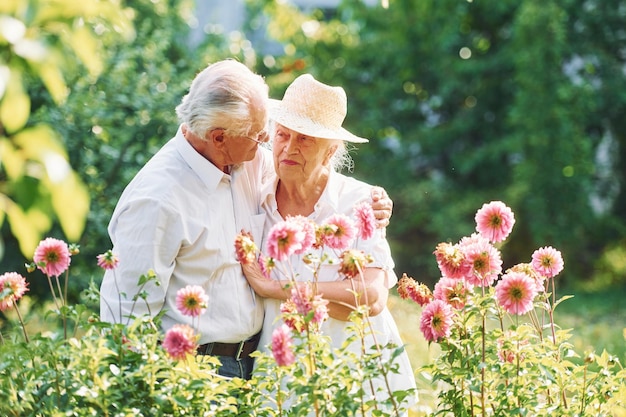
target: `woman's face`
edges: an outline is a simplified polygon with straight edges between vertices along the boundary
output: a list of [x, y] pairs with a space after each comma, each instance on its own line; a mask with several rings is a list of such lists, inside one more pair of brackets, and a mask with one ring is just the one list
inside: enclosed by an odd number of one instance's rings
[[333, 140], [321, 139], [304, 135], [276, 123], [274, 130], [273, 147], [274, 162], [276, 173], [281, 180], [298, 181], [306, 181], [311, 179], [315, 179], [327, 172], [330, 160], [337, 147]]

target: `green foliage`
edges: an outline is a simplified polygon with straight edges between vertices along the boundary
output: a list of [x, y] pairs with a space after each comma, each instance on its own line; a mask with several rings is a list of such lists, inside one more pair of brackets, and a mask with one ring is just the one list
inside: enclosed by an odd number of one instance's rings
[[0, 413], [5, 416], [88, 416], [101, 415], [131, 416], [142, 415], [167, 416], [190, 415], [196, 416], [237, 415], [233, 393], [238, 391], [238, 383], [217, 377], [215, 372], [218, 362], [208, 356], [174, 364], [158, 343], [160, 336], [155, 329], [155, 323], [148, 319], [137, 319], [130, 327], [102, 323], [92, 317], [81, 322], [81, 335], [66, 340], [57, 334], [46, 336], [39, 334], [28, 343], [5, 339], [0, 346]]
[[[58, 1], [55, 7], [49, 7], [48, 2], [7, 0], [0, 7], [0, 73], [0, 147], [3, 157], [1, 161], [2, 211], [11, 227], [11, 232], [19, 242], [21, 252], [25, 254], [33, 250], [42, 236], [51, 228], [53, 214], [64, 232], [72, 240], [78, 239], [83, 231], [89, 203], [89, 195], [80, 178], [69, 164], [68, 156], [55, 131], [48, 125], [30, 121], [33, 104], [32, 96], [37, 95], [37, 88], [42, 85], [51, 101], [58, 105], [67, 98], [68, 90], [65, 73], [83, 64], [91, 78], [97, 76], [102, 69], [102, 61], [97, 51], [103, 46], [99, 39], [99, 32], [114, 32], [118, 38], [133, 32], [129, 21], [118, 4], [91, 0], [78, 3], [71, 1]], [[110, 23], [116, 21], [114, 28]]]

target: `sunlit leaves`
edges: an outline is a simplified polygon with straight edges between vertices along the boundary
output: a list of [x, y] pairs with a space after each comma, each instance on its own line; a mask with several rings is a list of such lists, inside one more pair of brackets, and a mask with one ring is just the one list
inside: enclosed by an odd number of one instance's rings
[[14, 132], [22, 128], [27, 122], [30, 112], [30, 98], [23, 89], [21, 73], [13, 69], [10, 74], [4, 96], [0, 102], [0, 124], [2, 124], [7, 132]]
[[134, 33], [129, 15], [118, 1], [80, 0], [32, 0], [27, 2], [5, 0], [0, 6], [0, 123], [0, 133], [6, 135], [0, 139], [0, 166], [6, 175], [0, 184], [3, 190], [1, 210], [6, 214], [13, 234], [19, 242], [23, 253], [31, 253], [42, 234], [50, 229], [54, 214], [69, 240], [78, 240], [82, 234], [89, 209], [89, 195], [87, 189], [69, 164], [67, 153], [52, 129], [44, 125], [26, 127], [31, 115], [32, 78], [38, 79], [45, 87], [51, 99], [61, 105], [68, 97], [67, 75], [79, 71], [82, 65], [93, 79], [103, 71], [103, 40], [108, 36], [117, 36], [123, 39], [130, 39]]

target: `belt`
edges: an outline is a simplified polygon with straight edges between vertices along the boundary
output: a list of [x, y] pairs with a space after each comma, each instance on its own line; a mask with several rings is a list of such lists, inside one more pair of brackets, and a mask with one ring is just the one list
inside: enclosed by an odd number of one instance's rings
[[217, 342], [209, 343], [198, 346], [197, 353], [201, 355], [226, 356], [235, 358], [238, 361], [249, 357], [252, 352], [256, 350], [260, 337], [260, 332], [247, 340], [236, 343], [227, 343]]

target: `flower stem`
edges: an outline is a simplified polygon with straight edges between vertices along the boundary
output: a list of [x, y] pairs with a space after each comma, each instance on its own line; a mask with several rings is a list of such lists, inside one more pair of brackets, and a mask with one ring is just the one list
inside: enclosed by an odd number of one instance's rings
[[29, 338], [26, 329], [25, 324], [22, 317], [16, 302], [13, 298], [13, 304], [15, 308], [17, 315], [21, 325], [26, 343], [29, 343]]
[[54, 287], [51, 280], [50, 276], [46, 274], [48, 279], [49, 284], [51, 291], [52, 296], [56, 307], [59, 311], [60, 313], [60, 307], [58, 303], [58, 299], [55, 292]]
[[66, 306], [66, 299], [63, 295], [64, 293], [61, 289], [61, 288], [58, 276], [56, 276], [55, 279], [61, 300], [61, 307], [60, 312], [63, 324], [64, 339], [67, 339], [67, 320], [64, 307]]

